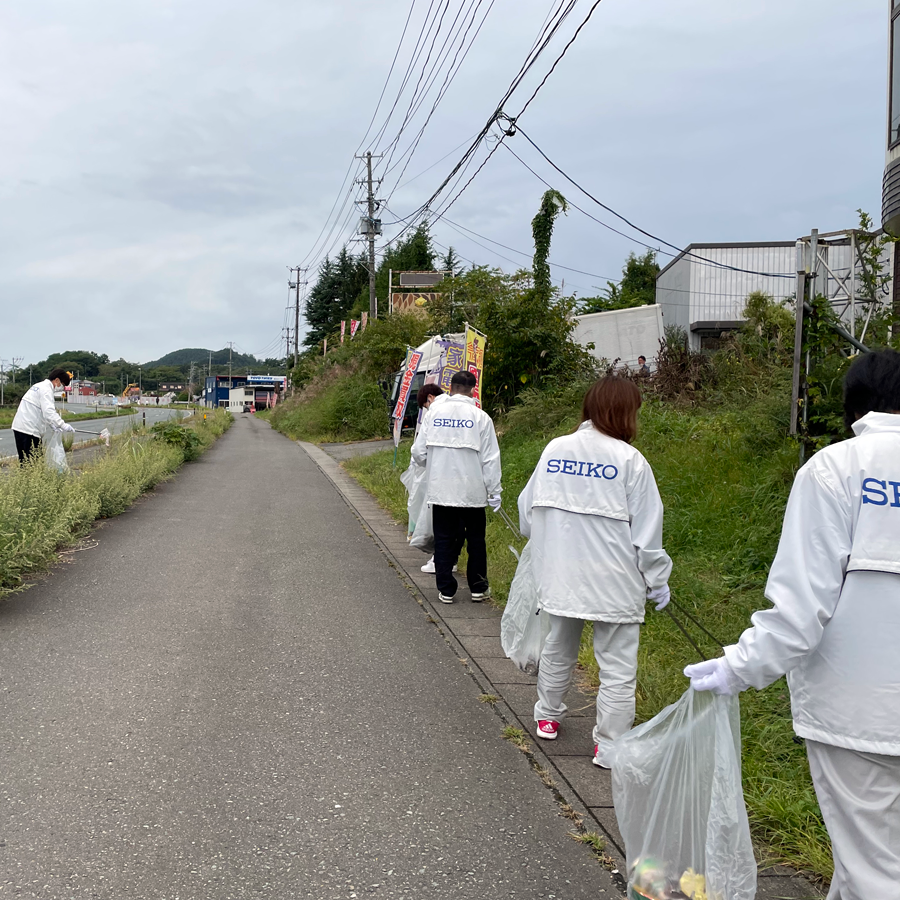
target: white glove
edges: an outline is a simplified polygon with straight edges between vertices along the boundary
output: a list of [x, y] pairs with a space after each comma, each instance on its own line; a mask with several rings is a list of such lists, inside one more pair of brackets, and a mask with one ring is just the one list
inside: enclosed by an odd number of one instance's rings
[[488, 504], [495, 513], [500, 510], [501, 504], [501, 500], [500, 496], [489, 496], [487, 499]]
[[656, 604], [655, 609], [660, 612], [669, 604], [671, 596], [669, 586], [665, 585], [659, 588], [648, 590], [647, 598]]
[[62, 429], [63, 432], [68, 433], [74, 433], [75, 431], [74, 427], [67, 423], [64, 423]]
[[750, 686], [735, 673], [724, 657], [720, 657], [688, 666], [684, 670], [684, 675], [690, 679], [692, 688], [697, 691], [710, 691], [719, 695], [736, 695]]

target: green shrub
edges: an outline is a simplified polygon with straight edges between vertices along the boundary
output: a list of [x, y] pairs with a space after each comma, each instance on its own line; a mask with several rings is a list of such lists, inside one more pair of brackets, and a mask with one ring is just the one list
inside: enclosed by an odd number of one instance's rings
[[181, 452], [184, 461], [194, 460], [200, 454], [202, 447], [202, 442], [198, 432], [180, 423], [172, 421], [166, 421], [154, 425], [152, 429], [154, 439], [176, 448]]

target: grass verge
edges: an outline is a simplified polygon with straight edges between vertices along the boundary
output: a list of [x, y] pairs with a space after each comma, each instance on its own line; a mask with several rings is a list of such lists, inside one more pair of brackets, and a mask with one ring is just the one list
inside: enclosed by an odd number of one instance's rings
[[[57, 410], [63, 419], [68, 422], [90, 419], [98, 419], [110, 417], [116, 417], [117, 413], [113, 410], [102, 409], [96, 412], [82, 413], [71, 413], [65, 409]], [[17, 409], [0, 409], [0, 429], [5, 429], [10, 428], [16, 413]], [[133, 415], [135, 410], [129, 409], [126, 411], [121, 411], [117, 414], [121, 416]]]
[[[16, 467], [0, 479], [0, 597], [22, 589], [26, 578], [44, 569], [57, 559], [58, 551], [81, 537], [95, 520], [120, 514], [142, 494], [169, 477], [186, 459], [181, 447], [151, 437], [148, 432], [137, 431], [115, 439], [108, 452], [76, 473], [59, 474], [50, 470], [41, 457]], [[226, 411], [218, 411], [207, 419], [182, 420], [183, 427], [194, 434], [203, 450], [228, 428], [233, 420]]]
[[[716, 407], [681, 409], [655, 401], [646, 402], [641, 413], [641, 430], [636, 445], [652, 464], [665, 506], [665, 546], [675, 562], [671, 583], [673, 596], [725, 644], [737, 640], [752, 612], [768, 605], [763, 593], [767, 571], [777, 545], [784, 508], [796, 466], [796, 448], [785, 436], [786, 407], [782, 385], [760, 385], [759, 390], [733, 398], [717, 398]], [[741, 696], [744, 788], [752, 829], [764, 862], [785, 862], [826, 880], [832, 873], [830, 846], [812, 786], [804, 747], [794, 740], [787, 687], [783, 679], [761, 692], [749, 691]], [[516, 521], [515, 502], [549, 438], [573, 429], [578, 420], [578, 392], [574, 387], [567, 395], [528, 398], [500, 424], [505, 507]], [[668, 616], [648, 608], [639, 654], [637, 701], [638, 721], [646, 721], [682, 694], [688, 685], [681, 669], [698, 658]], [[406, 493], [398, 477], [409, 461], [409, 445], [401, 446], [396, 469], [389, 451], [347, 461], [346, 467], [399, 522], [406, 522]], [[496, 601], [504, 603], [517, 564], [507, 545], [521, 546], [498, 517], [489, 515], [487, 536], [491, 585]], [[580, 658], [581, 676], [586, 685], [596, 687], [598, 679], [589, 626], [584, 633]], [[716, 656], [719, 648], [689, 625], [705, 656]]]

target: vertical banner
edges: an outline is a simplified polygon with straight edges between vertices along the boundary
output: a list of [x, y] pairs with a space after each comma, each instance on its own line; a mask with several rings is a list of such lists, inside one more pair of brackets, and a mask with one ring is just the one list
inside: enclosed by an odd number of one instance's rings
[[346, 326], [346, 321], [342, 319], [341, 323], [340, 334], [340, 341], [342, 345], [344, 342]]
[[420, 351], [408, 350], [397, 400], [393, 414], [393, 433], [395, 448], [399, 445], [400, 436], [403, 420], [410, 396], [411, 385], [423, 355]]
[[368, 316], [368, 311], [363, 311], [361, 315], [361, 330], [365, 330], [367, 326]]
[[465, 369], [476, 376], [477, 384], [472, 393], [478, 407], [481, 408], [484, 354], [486, 345], [486, 336], [467, 325], [465, 337]]
[[350, 324], [350, 336], [352, 340], [354, 338], [359, 326], [359, 321], [351, 319]]
[[323, 339], [323, 356], [327, 355], [327, 337]]

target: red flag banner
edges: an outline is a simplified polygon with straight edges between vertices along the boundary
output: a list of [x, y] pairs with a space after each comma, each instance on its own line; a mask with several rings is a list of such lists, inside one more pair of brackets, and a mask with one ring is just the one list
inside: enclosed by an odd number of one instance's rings
[[354, 338], [359, 326], [359, 320], [350, 320], [350, 335], [351, 339]]
[[342, 319], [341, 323], [340, 336], [340, 340], [343, 345], [344, 342], [346, 326], [346, 321]]
[[399, 445], [400, 435], [404, 415], [409, 400], [411, 385], [423, 355], [420, 351], [412, 351], [408, 353], [397, 401], [393, 414], [394, 423], [393, 432], [395, 446]]

